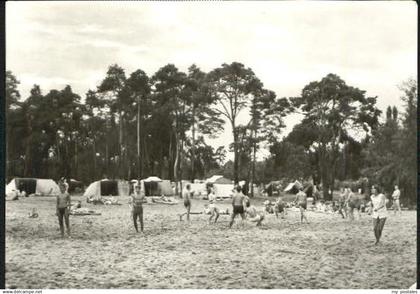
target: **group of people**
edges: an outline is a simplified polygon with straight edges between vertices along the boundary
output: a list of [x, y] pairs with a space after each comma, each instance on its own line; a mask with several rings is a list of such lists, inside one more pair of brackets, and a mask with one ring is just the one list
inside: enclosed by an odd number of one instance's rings
[[[257, 210], [255, 206], [251, 204], [249, 197], [243, 194], [240, 186], [236, 186], [234, 190], [234, 194], [232, 198], [232, 212], [230, 216], [229, 228], [231, 228], [238, 214], [243, 221], [247, 219], [251, 222], [255, 222], [257, 226], [260, 226], [265, 218], [265, 213]], [[373, 222], [374, 233], [376, 240], [375, 245], [379, 243], [386, 220], [387, 216], [387, 200], [384, 194], [380, 193], [379, 186], [372, 186], [370, 200], [369, 204], [370, 212]], [[61, 236], [64, 237], [64, 223], [66, 228], [68, 236], [70, 236], [70, 230], [69, 217], [71, 206], [71, 199], [68, 190], [68, 184], [63, 180], [59, 180], [60, 193], [57, 197], [56, 208], [56, 214], [58, 218], [60, 228]], [[134, 192], [130, 198], [129, 202], [132, 218], [136, 232], [139, 232], [138, 220], [140, 224], [140, 230], [142, 233], [144, 228], [143, 213], [143, 203], [146, 203], [145, 193], [140, 184], [135, 186]], [[340, 195], [339, 202], [339, 212], [343, 218], [348, 216], [352, 219], [354, 219], [353, 213], [354, 209], [358, 210], [360, 217], [360, 202], [348, 187], [345, 187]], [[216, 206], [216, 197], [213, 187], [209, 187], [208, 193], [209, 223], [216, 223], [221, 213], [220, 209]], [[304, 222], [309, 223], [306, 215], [307, 205], [307, 196], [301, 187], [295, 198], [295, 205], [299, 207], [301, 224]], [[187, 184], [182, 192], [183, 202], [186, 212], [181, 215], [180, 219], [182, 219], [182, 215], [186, 215], [188, 221], [190, 220], [191, 208], [191, 197], [192, 193], [190, 184]], [[274, 204], [274, 212], [277, 218], [280, 214], [283, 219], [287, 211], [283, 201], [280, 196]], [[401, 211], [399, 200], [401, 193], [397, 185], [392, 195], [393, 199], [394, 212]]]

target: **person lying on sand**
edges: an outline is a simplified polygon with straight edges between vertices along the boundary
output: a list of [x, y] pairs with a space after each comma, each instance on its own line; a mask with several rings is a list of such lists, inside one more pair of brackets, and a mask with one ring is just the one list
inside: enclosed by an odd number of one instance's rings
[[231, 216], [231, 220], [229, 224], [230, 229], [231, 228], [234, 222], [235, 217], [239, 214], [244, 222], [245, 218], [245, 212], [244, 208], [246, 205], [244, 200], [244, 195], [242, 194], [240, 186], [238, 186], [234, 189], [236, 190], [234, 195], [232, 199], [233, 212]]
[[138, 229], [137, 218], [139, 219], [141, 231], [142, 233], [144, 228], [143, 217], [143, 208], [142, 204], [146, 202], [145, 199], [144, 191], [141, 190], [141, 185], [136, 185], [135, 188], [134, 194], [131, 196], [130, 200], [129, 205], [131, 208], [132, 216], [135, 229], [138, 234]]
[[300, 211], [301, 217], [301, 223], [303, 223], [304, 218], [308, 224], [309, 223], [307, 218], [305, 212], [307, 208], [307, 196], [305, 192], [303, 192], [303, 188], [301, 187], [300, 186], [299, 191], [296, 195], [295, 202], [298, 206]]
[[[206, 215], [210, 215], [212, 214], [212, 210], [209, 205], [210, 204], [204, 204], [204, 208], [202, 212], [190, 212], [190, 215], [200, 215], [204, 214]], [[228, 209], [225, 210], [221, 209], [218, 208], [219, 217], [221, 215], [228, 215], [230, 214]], [[183, 214], [179, 214], [180, 221], [182, 221], [183, 216], [187, 214], [185, 213], [181, 213]]]
[[246, 215], [248, 220], [252, 222], [256, 222], [256, 226], [260, 226], [265, 217], [263, 212], [257, 212], [255, 206], [251, 205], [250, 206], [246, 208]]
[[69, 210], [71, 206], [71, 200], [70, 196], [66, 191], [66, 186], [62, 183], [59, 184], [60, 194], [57, 195], [56, 214], [58, 217], [59, 224], [60, 228], [61, 236], [64, 237], [64, 230], [63, 219], [64, 219], [67, 231], [68, 236], [70, 236], [69, 212]]

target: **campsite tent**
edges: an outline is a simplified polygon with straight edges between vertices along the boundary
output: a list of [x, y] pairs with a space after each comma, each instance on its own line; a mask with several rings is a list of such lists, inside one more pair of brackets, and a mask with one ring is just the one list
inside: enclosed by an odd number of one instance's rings
[[232, 184], [232, 181], [226, 178], [221, 175], [214, 175], [206, 180], [206, 183], [213, 184]]
[[266, 185], [265, 188], [266, 193], [267, 191], [268, 196], [279, 195], [280, 189], [281, 191], [281, 186], [282, 186], [280, 181], [272, 181]]
[[287, 187], [284, 190], [284, 192], [293, 193], [291, 194], [296, 194], [299, 190], [303, 188], [303, 186], [297, 179], [295, 182], [289, 183]]
[[171, 183], [169, 180], [163, 180], [155, 176], [153, 176], [147, 178], [143, 180], [145, 192], [145, 196], [173, 196], [174, 192], [172, 188]]
[[71, 180], [67, 183], [69, 184], [68, 192], [71, 193], [75, 192], [77, 190], [83, 191], [83, 183], [74, 179], [69, 179]]
[[105, 180], [96, 181], [90, 184], [86, 190], [83, 196], [88, 197], [94, 197], [94, 199], [98, 199], [102, 196], [118, 196], [129, 195], [129, 182], [122, 180], [113, 180], [103, 179]]
[[58, 185], [51, 179], [22, 178], [14, 178], [6, 187], [6, 196], [14, 195], [17, 191], [21, 192], [25, 191], [26, 195], [34, 194], [38, 196], [42, 196], [55, 195], [59, 194], [60, 192]]

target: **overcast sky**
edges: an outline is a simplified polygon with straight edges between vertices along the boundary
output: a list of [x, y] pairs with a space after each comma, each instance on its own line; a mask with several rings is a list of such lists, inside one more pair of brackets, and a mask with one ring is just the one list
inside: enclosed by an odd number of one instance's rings
[[[21, 82], [19, 89], [23, 97], [27, 97], [33, 84], [39, 84], [45, 94], [51, 89], [61, 89], [67, 84], [71, 85], [74, 91], [83, 97], [88, 89], [95, 89], [105, 74], [109, 65], [116, 63], [123, 67], [128, 75], [137, 69], [141, 69], [151, 76], [162, 66], [172, 63], [185, 72], [193, 62], [205, 71], [210, 71], [223, 63], [240, 62], [252, 68], [265, 87], [276, 92], [279, 97], [296, 96], [311, 81], [319, 80], [329, 73], [338, 74], [348, 84], [367, 91], [367, 96], [378, 96], [378, 106], [383, 110], [389, 105], [401, 106], [400, 95], [397, 85], [409, 77], [417, 78], [417, 7], [415, 1], [379, 1], [305, 2], [299, 1], [219, 2], [19, 2], [6, 2], [6, 67], [14, 73]], [[228, 126], [224, 135], [210, 143], [216, 147], [232, 140]], [[287, 119], [287, 132], [297, 122], [296, 116]]]

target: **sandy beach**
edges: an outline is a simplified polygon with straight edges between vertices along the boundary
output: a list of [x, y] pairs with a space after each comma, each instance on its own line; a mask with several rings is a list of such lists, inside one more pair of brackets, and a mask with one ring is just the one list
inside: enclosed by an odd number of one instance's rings
[[[218, 223], [209, 225], [205, 215], [191, 215], [191, 222], [179, 221], [178, 214], [185, 211], [181, 201], [177, 205], [149, 204], [144, 206], [145, 220], [145, 234], [136, 234], [131, 220], [127, 197], [118, 197], [123, 206], [88, 205], [83, 198], [73, 196], [72, 200], [82, 200], [82, 206], [100, 212], [101, 216], [70, 216], [72, 238], [60, 238], [58, 222], [55, 213], [55, 197], [33, 197], [6, 202], [6, 288], [213, 288], [217, 289], [250, 288], [407, 288], [416, 281], [416, 211], [404, 211], [401, 216], [389, 212], [380, 246], [374, 246], [374, 240], [371, 217], [366, 214], [352, 222], [335, 214], [308, 212], [309, 224], [300, 224], [298, 211], [291, 209], [285, 219], [276, 219], [274, 215], [268, 215], [261, 228], [249, 222], [239, 226], [239, 218], [232, 229], [228, 228], [229, 215], [221, 215]], [[202, 211], [205, 200], [192, 200], [192, 211]], [[40, 215], [37, 219], [28, 218], [28, 214], [35, 207]], [[230, 200], [217, 203], [220, 208], [230, 208]], [[261, 210], [263, 200], [253, 200], [254, 204]]]

